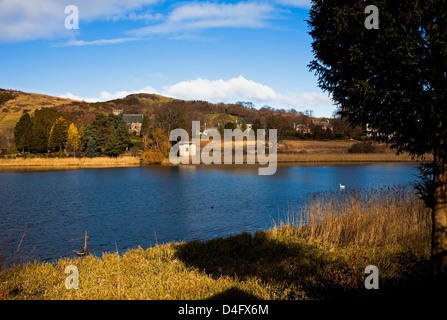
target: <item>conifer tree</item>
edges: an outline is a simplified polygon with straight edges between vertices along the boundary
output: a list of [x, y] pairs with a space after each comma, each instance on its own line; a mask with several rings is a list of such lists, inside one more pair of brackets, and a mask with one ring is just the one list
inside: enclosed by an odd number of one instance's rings
[[86, 147], [85, 156], [89, 158], [97, 157], [98, 156], [96, 143], [93, 137], [90, 137]]
[[434, 274], [447, 276], [447, 96], [447, 13], [445, 0], [410, 1], [397, 1], [377, 0], [373, 2], [378, 12], [376, 18], [372, 15], [372, 19], [365, 14], [366, 5], [364, 0], [313, 0], [309, 23], [313, 40], [312, 46], [315, 58], [309, 65], [318, 77], [318, 83], [321, 88], [331, 94], [334, 101], [338, 106], [340, 115], [354, 125], [367, 125], [372, 128], [376, 139], [389, 143], [398, 153], [407, 152], [423, 160], [426, 154], [430, 154], [434, 157], [429, 172], [431, 188], [430, 203], [432, 207], [432, 234], [431, 257]]
[[110, 133], [110, 134], [105, 145], [105, 151], [104, 149], [105, 154], [111, 157], [116, 157], [122, 153], [123, 151], [122, 146], [120, 143], [118, 131], [113, 127], [112, 126]]
[[28, 150], [31, 144], [32, 132], [32, 120], [28, 112], [24, 112], [23, 114], [16, 125], [14, 131], [14, 141], [17, 148], [18, 149], [23, 151]]

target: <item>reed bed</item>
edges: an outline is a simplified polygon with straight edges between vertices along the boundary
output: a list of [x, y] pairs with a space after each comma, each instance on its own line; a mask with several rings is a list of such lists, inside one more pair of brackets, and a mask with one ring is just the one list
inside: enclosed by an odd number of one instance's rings
[[278, 163], [311, 162], [405, 162], [416, 161], [408, 154], [403, 154], [398, 156], [393, 153], [376, 153], [360, 154], [338, 153], [277, 153], [277, 159]]
[[342, 190], [309, 195], [299, 209], [294, 209], [292, 203], [287, 206], [287, 220], [283, 221], [283, 225], [298, 227], [302, 235], [312, 242], [323, 243], [339, 246], [357, 246], [375, 248], [384, 248], [393, 249], [412, 248], [424, 256], [428, 256], [430, 251], [431, 231], [431, 212], [417, 196], [414, 189], [411, 185], [351, 190]]
[[63, 158], [24, 158], [4, 159], [0, 159], [0, 166], [17, 167], [29, 166], [68, 167], [74, 166], [85, 167], [83, 166], [91, 167], [136, 166], [140, 165], [140, 157], [122, 156], [124, 157], [110, 158], [112, 157], [78, 158], [71, 157]]

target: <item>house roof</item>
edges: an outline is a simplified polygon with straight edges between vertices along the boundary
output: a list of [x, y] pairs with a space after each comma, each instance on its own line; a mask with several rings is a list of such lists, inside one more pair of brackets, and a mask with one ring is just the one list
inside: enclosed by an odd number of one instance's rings
[[238, 121], [238, 124], [243, 124], [241, 123], [246, 122], [244, 123], [248, 125], [250, 124], [254, 124], [254, 122], [252, 118], [243, 118], [242, 120]]
[[129, 123], [142, 123], [143, 121], [143, 115], [141, 114], [127, 114], [129, 115], [123, 114], [123, 119], [127, 121]]

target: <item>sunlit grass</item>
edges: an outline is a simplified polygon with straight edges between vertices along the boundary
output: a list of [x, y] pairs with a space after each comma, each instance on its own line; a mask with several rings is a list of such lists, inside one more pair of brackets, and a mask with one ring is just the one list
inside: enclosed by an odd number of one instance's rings
[[403, 154], [398, 156], [393, 153], [372, 153], [366, 154], [328, 153], [278, 153], [277, 157], [277, 161], [280, 163], [315, 162], [399, 162], [416, 161], [408, 154]]
[[102, 157], [88, 158], [84, 157], [80, 158], [69, 157], [63, 158], [37, 158], [39, 157], [27, 158], [0, 159], [0, 166], [59, 166], [81, 166], [97, 167], [108, 166], [138, 166], [140, 163], [140, 158], [138, 157], [124, 156], [115, 158], [111, 157]]

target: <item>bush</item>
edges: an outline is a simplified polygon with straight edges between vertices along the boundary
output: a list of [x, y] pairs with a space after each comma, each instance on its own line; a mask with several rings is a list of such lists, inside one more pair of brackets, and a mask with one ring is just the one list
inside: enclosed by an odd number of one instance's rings
[[354, 143], [348, 151], [350, 153], [373, 153], [377, 152], [377, 147], [370, 142], [364, 141], [362, 141], [364, 142]]
[[60, 151], [56, 153], [56, 157], [59, 158], [66, 158], [67, 156], [65, 152], [61, 150]]

